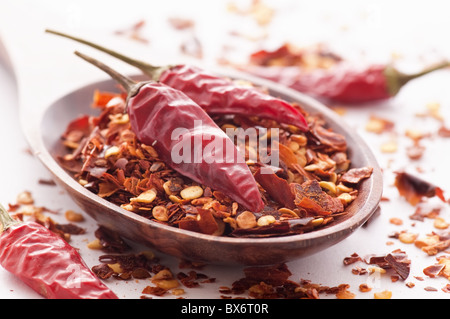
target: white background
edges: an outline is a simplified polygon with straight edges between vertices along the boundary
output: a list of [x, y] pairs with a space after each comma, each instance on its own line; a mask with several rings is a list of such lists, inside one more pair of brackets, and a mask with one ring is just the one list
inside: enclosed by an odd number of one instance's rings
[[[191, 34], [174, 30], [167, 21], [170, 16], [196, 20], [195, 32], [204, 49], [203, 64], [214, 66], [219, 58], [224, 57], [236, 62], [245, 62], [248, 53], [259, 48], [273, 49], [286, 41], [302, 46], [324, 43], [355, 62], [395, 62], [406, 71], [418, 70], [425, 65], [450, 56], [448, 6], [446, 1], [263, 1], [276, 12], [269, 26], [261, 27], [249, 16], [240, 16], [227, 11], [227, 5], [234, 1], [82, 1], [0, 1], [0, 37], [9, 52], [9, 60], [0, 52], [0, 106], [2, 113], [0, 129], [0, 202], [4, 205], [15, 203], [17, 194], [25, 190], [31, 191], [37, 204], [63, 212], [68, 209], [80, 211], [61, 188], [37, 184], [39, 179], [51, 176], [36, 158], [29, 154], [26, 136], [28, 119], [34, 116], [33, 101], [50, 100], [93, 80], [107, 78], [83, 63], [77, 63], [71, 53], [75, 48], [87, 53], [94, 52], [80, 45], [44, 33], [44, 28], [52, 28], [81, 36], [105, 44], [129, 55], [139, 57], [155, 64], [179, 63], [193, 59], [180, 53], [179, 46]], [[394, 231], [408, 230], [423, 236], [434, 231], [433, 221], [415, 222], [408, 218], [416, 210], [403, 200], [393, 186], [393, 171], [405, 169], [439, 186], [450, 196], [449, 152], [450, 140], [437, 137], [436, 132], [441, 123], [434, 119], [415, 116], [426, 111], [426, 104], [439, 102], [444, 119], [450, 119], [450, 70], [443, 70], [409, 83], [395, 98], [384, 103], [356, 106], [343, 106], [348, 110], [341, 119], [357, 130], [371, 147], [384, 171], [384, 194], [390, 201], [381, 203], [381, 215], [369, 224], [335, 246], [311, 256], [288, 263], [294, 282], [302, 279], [328, 286], [348, 284], [357, 298], [374, 298], [374, 292], [392, 290], [392, 298], [449, 298], [450, 294], [440, 291], [449, 281], [444, 278], [427, 278], [422, 269], [436, 262], [435, 256], [428, 256], [418, 248], [387, 237]], [[380, 277], [351, 274], [352, 266], [343, 266], [343, 259], [355, 252], [362, 256], [373, 254], [384, 255], [398, 248], [406, 251], [411, 261], [411, 274], [406, 281], [391, 282], [390, 273]], [[243, 276], [242, 268], [208, 265], [202, 272], [217, 279], [216, 283], [186, 290], [185, 298], [220, 298], [219, 286], [228, 286]], [[0, 298], [41, 298], [12, 275], [0, 268]], [[90, 266], [97, 264], [100, 253], [86, 248], [86, 244], [94, 238], [95, 223], [85, 215], [86, 220], [81, 226], [88, 229], [86, 235], [72, 236], [72, 243]], [[424, 140], [426, 152], [420, 161], [409, 161], [405, 150], [411, 141], [403, 135], [410, 127], [432, 133], [431, 137]], [[111, 280], [106, 282], [121, 298], [140, 298], [143, 287], [151, 283], [145, 280], [124, 282]], [[372, 114], [395, 120], [395, 133], [378, 135], [365, 131], [365, 125]], [[140, 19], [146, 22], [141, 35], [150, 41], [145, 44], [115, 35], [114, 31], [129, 28]], [[398, 151], [390, 154], [380, 153], [380, 145], [393, 138], [399, 143]], [[440, 216], [450, 222], [450, 207], [432, 199], [428, 206], [441, 208]], [[178, 259], [155, 252], [165, 264], [177, 272]], [[230, 35], [230, 30], [254, 37], [268, 34], [263, 40], [254, 41]], [[373, 287], [371, 292], [361, 293], [357, 289], [364, 282]], [[388, 220], [393, 217], [401, 218], [404, 222], [401, 226], [392, 225]], [[239, 7], [246, 9], [250, 2], [239, 0]], [[122, 64], [116, 64], [124, 71], [133, 70]], [[425, 291], [424, 287], [435, 287], [437, 292]], [[416, 284], [412, 289], [406, 286], [407, 281]], [[416, 167], [423, 168], [422, 174], [417, 172]], [[320, 298], [336, 298], [333, 294]], [[12, 63], [14, 73], [8, 72]], [[136, 246], [136, 252], [145, 248]], [[63, 220], [62, 215], [52, 217]], [[424, 277], [422, 282], [414, 277]], [[106, 62], [116, 63], [105, 57]]]

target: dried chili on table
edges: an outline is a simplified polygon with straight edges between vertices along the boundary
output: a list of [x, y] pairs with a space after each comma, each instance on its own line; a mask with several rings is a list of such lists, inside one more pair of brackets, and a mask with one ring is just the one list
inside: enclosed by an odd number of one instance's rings
[[12, 218], [4, 208], [0, 206], [0, 224], [2, 231], [0, 235], [0, 263], [3, 268], [15, 275], [34, 290], [46, 298], [51, 299], [119, 299], [116, 295], [94, 275], [86, 265], [77, 251], [59, 236], [40, 224], [29, 221], [21, 222]]
[[307, 131], [308, 127], [306, 120], [301, 111], [288, 102], [265, 93], [251, 86], [239, 85], [230, 79], [213, 74], [194, 66], [184, 65], [168, 66], [160, 67], [151, 65], [145, 62], [133, 59], [88, 41], [51, 30], [46, 30], [48, 32], [68, 38], [98, 49], [124, 61], [140, 69], [153, 80], [158, 81], [183, 92], [193, 100], [209, 114], [214, 115], [232, 114], [236, 115], [253, 116], [274, 120], [281, 123], [295, 126], [303, 131]]
[[[230, 138], [221, 130], [202, 108], [182, 92], [164, 84], [152, 81], [136, 83], [132, 80], [118, 73], [96, 60], [77, 52], [79, 56], [98, 67], [110, 75], [120, 83], [128, 93], [126, 110], [129, 116], [132, 129], [140, 141], [155, 148], [159, 157], [175, 170], [181, 174], [197, 182], [208, 186], [224, 193], [248, 209], [258, 213], [263, 209], [264, 203], [255, 180], [245, 161]], [[185, 161], [175, 162], [172, 157], [172, 152], [180, 140], [172, 139], [173, 132], [180, 129], [181, 140], [185, 141], [192, 146], [191, 161]], [[194, 160], [196, 151], [195, 144], [199, 140], [203, 157], [214, 156], [220, 154], [220, 160], [201, 158]], [[214, 141], [214, 153], [204, 152], [211, 141]], [[202, 126], [196, 125], [196, 121], [200, 121]]]
[[329, 69], [304, 70], [295, 66], [275, 66], [271, 67], [259, 66], [252, 66], [243, 68], [245, 71], [257, 76], [277, 82], [304, 93], [309, 94], [330, 100], [334, 102], [349, 103], [362, 103], [389, 99], [397, 94], [405, 84], [414, 79], [437, 70], [450, 66], [450, 63], [444, 62], [415, 74], [403, 74], [390, 66], [379, 64], [359, 67], [348, 63], [341, 63]]
[[[244, 71], [254, 75], [280, 83], [304, 93], [323, 98], [336, 102], [347, 103], [362, 103], [389, 99], [397, 94], [404, 85], [410, 81], [434, 71], [450, 66], [450, 62], [443, 62], [415, 74], [403, 74], [391, 66], [382, 64], [364, 65], [358, 66], [342, 59], [333, 57], [332, 62], [327, 61], [325, 67], [309, 67], [305, 61], [298, 62], [301, 58], [301, 54], [293, 54], [288, 46], [283, 46], [274, 52], [260, 51], [253, 53], [250, 57], [250, 66], [239, 67]], [[316, 53], [317, 57], [313, 60], [320, 60], [320, 53]]]

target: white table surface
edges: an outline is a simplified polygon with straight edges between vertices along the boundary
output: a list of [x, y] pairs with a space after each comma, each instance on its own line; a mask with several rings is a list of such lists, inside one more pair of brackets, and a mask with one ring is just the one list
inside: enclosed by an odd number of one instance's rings
[[[93, 80], [106, 78], [103, 74], [92, 71], [92, 67], [77, 62], [71, 53], [75, 48], [87, 53], [94, 52], [81, 45], [43, 33], [44, 28], [52, 28], [90, 38], [137, 57], [149, 56], [154, 63], [177, 62], [191, 59], [179, 53], [179, 44], [188, 34], [173, 30], [166, 21], [168, 17], [196, 18], [195, 32], [204, 46], [203, 64], [214, 65], [226, 46], [238, 48], [226, 57], [238, 60], [256, 48], [273, 48], [287, 40], [302, 46], [324, 42], [350, 57], [361, 59], [361, 51], [367, 61], [389, 61], [394, 55], [402, 66], [416, 68], [444, 57], [450, 58], [450, 43], [444, 30], [449, 30], [448, 9], [445, 1], [410, 1], [405, 9], [404, 2], [376, 1], [264, 1], [267, 5], [276, 9], [273, 22], [266, 28], [256, 25], [251, 18], [239, 16], [226, 11], [228, 1], [127, 1], [126, 6], [117, 1], [20, 1], [0, 1], [0, 38], [6, 47], [10, 61], [0, 52], [0, 102], [3, 120], [0, 126], [0, 143], [2, 151], [0, 158], [0, 200], [3, 205], [16, 202], [16, 195], [25, 190], [30, 190], [38, 206], [44, 206], [63, 212], [68, 209], [82, 212], [60, 187], [39, 184], [38, 179], [49, 179], [50, 175], [39, 161], [27, 152], [33, 139], [27, 135], [27, 119], [34, 115], [33, 100], [38, 106], [68, 91]], [[429, 102], [439, 102], [446, 125], [450, 117], [450, 70], [443, 70], [409, 83], [398, 96], [385, 103], [347, 107], [342, 119], [357, 130], [371, 147], [384, 171], [384, 195], [391, 201], [381, 203], [381, 214], [366, 227], [359, 229], [339, 244], [313, 255], [288, 263], [294, 282], [302, 279], [328, 286], [348, 284], [357, 298], [374, 299], [374, 292], [392, 290], [392, 298], [450, 298], [441, 288], [450, 282], [444, 278], [427, 278], [422, 269], [435, 263], [437, 256], [429, 256], [414, 246], [387, 237], [394, 232], [406, 229], [424, 236], [435, 230], [431, 219], [420, 222], [408, 219], [415, 209], [399, 196], [393, 185], [393, 171], [405, 169], [439, 186], [450, 196], [449, 168], [450, 140], [435, 136], [440, 124], [434, 119], [417, 117], [417, 113], [424, 113]], [[353, 253], [363, 256], [371, 254], [385, 255], [396, 249], [404, 250], [411, 260], [411, 273], [406, 281], [391, 282], [390, 275], [354, 275], [351, 271], [354, 265], [344, 267], [343, 259]], [[219, 286], [231, 286], [232, 282], [243, 277], [242, 266], [228, 267], [207, 265], [201, 272], [217, 279], [216, 283], [204, 284], [199, 288], [186, 289], [185, 298], [220, 298]], [[0, 298], [41, 298], [37, 294], [0, 267]], [[85, 214], [86, 220], [81, 226], [87, 229], [87, 234], [72, 237], [72, 242], [90, 267], [97, 264], [100, 252], [88, 249], [85, 244], [94, 239], [95, 222]], [[411, 142], [403, 133], [410, 127], [432, 133], [432, 137], [425, 139], [426, 152], [420, 161], [408, 160], [405, 149]], [[139, 298], [144, 287], [150, 284], [149, 280], [129, 281], [107, 280], [106, 284], [122, 298]], [[372, 114], [395, 120], [395, 133], [379, 135], [365, 131], [365, 125]], [[143, 35], [151, 41], [147, 44], [138, 43], [113, 34], [115, 30], [127, 28], [139, 20], [146, 20]], [[228, 35], [230, 30], [256, 35], [268, 32], [267, 40], [254, 43]], [[398, 152], [387, 154], [380, 151], [380, 145], [394, 137], [399, 144]], [[431, 198], [428, 205], [441, 208], [440, 216], [450, 222], [450, 206]], [[155, 251], [163, 263], [177, 273], [179, 260]], [[363, 282], [373, 287], [372, 292], [360, 293], [358, 288]], [[391, 217], [402, 218], [403, 225], [397, 226], [388, 222]], [[426, 286], [437, 288], [435, 292], [425, 291]], [[52, 217], [57, 220], [64, 220], [63, 214]], [[335, 298], [335, 295], [321, 295], [321, 298]], [[412, 289], [405, 285], [409, 282], [416, 284]], [[120, 64], [121, 71], [132, 69]], [[418, 173], [416, 167], [421, 167], [424, 172]], [[136, 246], [136, 252], [145, 248]], [[14, 73], [9, 72], [11, 62]], [[162, 298], [175, 298], [169, 295]]]

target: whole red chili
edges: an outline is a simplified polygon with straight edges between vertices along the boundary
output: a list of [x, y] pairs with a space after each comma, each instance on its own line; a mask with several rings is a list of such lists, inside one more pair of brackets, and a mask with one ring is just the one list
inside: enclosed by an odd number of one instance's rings
[[122, 60], [138, 68], [153, 80], [161, 82], [183, 92], [205, 110], [208, 114], [213, 115], [231, 114], [249, 116], [258, 116], [262, 118], [271, 119], [278, 122], [295, 126], [304, 131], [308, 131], [308, 125], [301, 111], [288, 102], [265, 93], [255, 88], [237, 84], [230, 79], [212, 74], [194, 66], [182, 65], [159, 67], [127, 57], [123, 55], [88, 41], [51, 30], [47, 30], [47, 32], [62, 36], [82, 43], [98, 49]]
[[313, 53], [317, 60], [325, 59], [332, 66], [322, 67], [309, 67], [308, 60], [304, 59], [303, 55], [308, 55], [308, 50], [301, 51], [293, 49], [288, 45], [284, 45], [273, 51], [260, 50], [250, 55], [250, 66], [242, 66], [242, 70], [257, 76], [277, 82], [304, 93], [323, 98], [336, 102], [351, 103], [361, 103], [388, 99], [396, 95], [405, 84], [414, 79], [436, 70], [450, 66], [450, 62], [444, 62], [415, 74], [403, 74], [390, 65], [379, 64], [369, 65], [355, 65], [328, 51], [319, 50]]
[[[137, 137], [142, 143], [153, 146], [157, 151], [159, 157], [175, 170], [197, 182], [222, 192], [248, 209], [257, 212], [263, 210], [264, 204], [256, 182], [250, 170], [231, 139], [221, 130], [202, 108], [182, 92], [164, 84], [152, 81], [138, 83], [120, 74], [98, 61], [80, 53], [75, 53], [79, 56], [103, 70], [120, 83], [128, 93], [126, 109], [130, 119], [131, 127]], [[180, 146], [180, 140], [184, 146], [192, 146], [186, 159], [174, 160], [174, 150]], [[176, 138], [173, 137], [174, 132], [179, 132]], [[214, 152], [210, 151], [213, 144]]]
[[77, 251], [59, 236], [40, 224], [33, 222], [21, 222], [12, 218], [0, 204], [0, 224], [2, 231], [0, 235], [0, 263], [3, 268], [15, 275], [34, 290], [46, 298], [51, 299], [119, 299], [116, 295], [94, 275], [86, 265]]
[[434, 71], [440, 69], [450, 66], [450, 63], [446, 62], [437, 65], [418, 73], [409, 75], [401, 73], [392, 67], [380, 64], [360, 67], [343, 62], [327, 69], [303, 70], [302, 68], [294, 66], [253, 66], [242, 68], [246, 71], [254, 75], [277, 82], [304, 93], [319, 97], [325, 98], [335, 102], [350, 103], [362, 103], [388, 99], [396, 95], [405, 84], [414, 79]]

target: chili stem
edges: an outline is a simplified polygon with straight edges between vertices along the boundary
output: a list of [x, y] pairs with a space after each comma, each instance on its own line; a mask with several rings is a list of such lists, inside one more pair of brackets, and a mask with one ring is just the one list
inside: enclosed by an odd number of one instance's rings
[[450, 62], [446, 61], [423, 70], [417, 73], [411, 74], [405, 74], [398, 71], [392, 67], [386, 67], [385, 74], [387, 78], [389, 91], [392, 96], [396, 95], [402, 87], [410, 81], [417, 78], [437, 70], [445, 68], [450, 66]]
[[401, 74], [399, 77], [400, 81], [404, 84], [408, 82], [413, 79], [417, 78], [440, 69], [450, 66], [450, 62], [445, 61], [436, 65], [423, 70], [423, 71], [416, 73], [408, 75], [404, 74]]
[[153, 80], [158, 80], [159, 76], [167, 67], [156, 66], [146, 63], [146, 62], [131, 58], [122, 54], [104, 47], [92, 42], [76, 37], [56, 31], [47, 29], [46, 32], [51, 33], [55, 35], [61, 36], [84, 44], [99, 50], [110, 55], [119, 59], [131, 65], [136, 67]]
[[0, 204], [0, 233], [4, 232], [6, 230], [13, 225], [18, 224], [19, 222], [11, 217], [5, 208]]
[[133, 95], [134, 87], [136, 87], [136, 82], [129, 78], [119, 73], [108, 66], [97, 60], [81, 53], [75, 50], [75, 54], [90, 63], [97, 67], [109, 75], [115, 80], [121, 84], [127, 92], [129, 94]]

